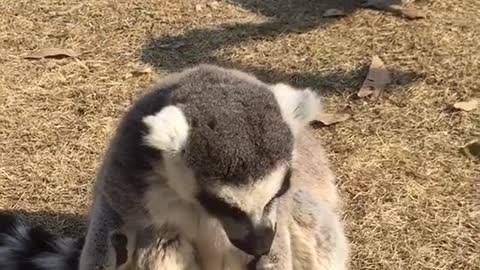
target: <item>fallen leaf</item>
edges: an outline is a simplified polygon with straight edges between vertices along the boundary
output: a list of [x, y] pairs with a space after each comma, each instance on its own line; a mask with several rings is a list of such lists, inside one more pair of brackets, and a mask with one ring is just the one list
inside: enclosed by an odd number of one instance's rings
[[53, 58], [60, 58], [73, 57], [77, 57], [81, 54], [70, 49], [50, 48], [44, 48], [35, 51], [24, 57], [26, 59], [32, 59]]
[[139, 66], [141, 67], [137, 67], [129, 73], [124, 76], [124, 79], [127, 79], [135, 76], [139, 76], [152, 73], [153, 71], [152, 67], [148, 66]]
[[413, 20], [416, 19], [421, 19], [426, 17], [426, 15], [421, 11], [411, 6], [405, 7], [398, 5], [390, 5], [385, 7], [382, 9], [396, 14], [398, 14], [396, 15], [407, 17], [405, 18]]
[[178, 41], [174, 43], [164, 44], [159, 44], [158, 47], [161, 48], [166, 48], [177, 49], [185, 46], [186, 44], [187, 43], [180, 41]]
[[330, 9], [326, 10], [323, 14], [323, 17], [336, 17], [345, 16], [345, 12], [343, 10], [337, 9]]
[[478, 99], [472, 99], [474, 100], [459, 102], [456, 103], [452, 106], [456, 109], [466, 111], [470, 111], [474, 110], [479, 107], [480, 102], [479, 101]]
[[422, 19], [426, 17], [425, 13], [415, 8], [410, 6], [411, 7], [407, 7], [403, 8], [399, 11], [401, 14], [402, 15], [408, 19], [414, 20], [415, 19]]
[[475, 140], [465, 145], [462, 149], [467, 156], [471, 157], [475, 157], [480, 158], [480, 140]]
[[315, 123], [320, 123], [324, 125], [322, 126], [329, 126], [338, 123], [343, 122], [351, 118], [351, 114], [347, 113], [321, 113], [317, 115], [316, 119], [312, 121], [315, 125]]
[[357, 94], [360, 97], [366, 97], [371, 95], [375, 98], [377, 98], [381, 95], [387, 84], [389, 84], [391, 80], [390, 75], [384, 64], [381, 59], [377, 56], [373, 56], [372, 60], [367, 77], [364, 82], [361, 88]]
[[387, 8], [389, 6], [401, 6], [405, 5], [405, 4], [410, 1], [398, 0], [366, 0], [365, 2], [364, 0], [362, 5], [365, 7], [374, 8], [383, 10]]
[[175, 49], [183, 47], [187, 44], [184, 42], [178, 41], [180, 42], [177, 42], [173, 44], [172, 45], [171, 47]]
[[141, 67], [132, 71], [131, 73], [136, 76], [146, 74], [152, 73], [152, 68], [148, 66], [146, 67]]
[[425, 13], [417, 9], [412, 6], [406, 6], [404, 5], [411, 1], [401, 0], [403, 1], [395, 0], [367, 0], [364, 5], [366, 7], [372, 8], [380, 10], [384, 10], [393, 13], [397, 15], [407, 17], [405, 18], [413, 20], [416, 19], [421, 19], [426, 17]]

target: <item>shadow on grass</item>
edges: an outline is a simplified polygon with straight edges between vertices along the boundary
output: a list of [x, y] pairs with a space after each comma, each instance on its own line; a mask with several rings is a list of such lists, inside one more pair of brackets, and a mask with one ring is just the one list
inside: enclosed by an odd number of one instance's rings
[[282, 21], [305, 22], [310, 21], [310, 24], [315, 25], [320, 25], [326, 21], [321, 19], [326, 9], [339, 9], [345, 12], [347, 16], [362, 6], [362, 0], [231, 0], [231, 2], [243, 8], [259, 15], [272, 18], [277, 21]]
[[[361, 66], [354, 70], [339, 70], [323, 73], [284, 72], [279, 70], [269, 70], [246, 64], [239, 64], [229, 60], [218, 57], [217, 52], [223, 48], [257, 40], [272, 40], [281, 35], [292, 33], [303, 33], [335, 22], [338, 18], [322, 18], [323, 13], [328, 9], [333, 8], [344, 10], [347, 17], [360, 8], [359, 0], [261, 0], [231, 0], [236, 4], [253, 12], [272, 18], [270, 21], [264, 23], [224, 24], [214, 29], [195, 29], [178, 36], [157, 36], [152, 32], [141, 53], [141, 60], [159, 69], [171, 72], [176, 71], [202, 63], [207, 63], [240, 69], [254, 74], [266, 82], [288, 82], [298, 87], [311, 87], [320, 91], [324, 95], [343, 93], [348, 95], [358, 91], [368, 71], [368, 66]], [[420, 75], [414, 72], [403, 72], [391, 70], [394, 76], [393, 84], [406, 85], [417, 79]]]
[[[64, 236], [73, 237], [78, 237], [86, 235], [86, 217], [81, 215], [61, 213], [55, 213], [43, 211], [35, 212], [30, 212], [22, 210], [0, 210], [0, 216], [9, 215], [18, 218], [23, 222], [29, 226], [39, 226], [55, 234]], [[0, 219], [0, 226], [2, 222]]]

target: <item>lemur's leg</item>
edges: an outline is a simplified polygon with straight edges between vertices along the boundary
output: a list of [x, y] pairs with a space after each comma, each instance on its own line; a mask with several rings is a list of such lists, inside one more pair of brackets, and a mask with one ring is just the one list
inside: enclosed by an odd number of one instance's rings
[[[119, 266], [127, 262], [131, 256], [132, 251], [127, 250], [126, 257], [122, 254], [117, 254], [111, 244], [121, 245], [124, 240], [122, 237], [117, 237], [114, 233], [120, 230], [126, 231], [125, 229], [123, 221], [119, 214], [113, 210], [111, 206], [99, 195], [94, 204], [94, 208], [91, 216], [84, 247], [83, 247], [79, 263], [79, 270], [104, 270], [115, 269]], [[126, 240], [129, 245], [134, 245], [134, 238], [131, 238], [132, 241]], [[117, 257], [121, 260], [125, 260], [125, 262], [117, 261]], [[115, 242], [114, 244], [111, 240]]]

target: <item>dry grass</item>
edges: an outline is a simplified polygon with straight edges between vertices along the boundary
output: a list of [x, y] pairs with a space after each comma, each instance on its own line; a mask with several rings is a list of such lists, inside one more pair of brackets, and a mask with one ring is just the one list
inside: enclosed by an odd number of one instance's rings
[[[174, 0], [84, 0], [81, 8], [64, 15], [55, 14], [76, 5], [71, 1], [55, 0], [22, 1], [2, 0], [0, 19], [0, 207], [26, 212], [58, 230], [76, 231], [75, 215], [87, 212], [95, 170], [106, 143], [119, 116], [144, 87], [150, 85], [153, 75], [124, 78], [141, 61], [154, 65], [158, 76], [185, 66], [201, 62], [221, 63], [251, 71], [270, 81], [286, 80], [297, 85], [314, 87], [321, 90], [331, 111], [350, 104], [355, 118], [338, 125], [319, 130], [336, 168], [347, 203], [346, 220], [353, 245], [352, 269], [480, 269], [479, 191], [480, 163], [467, 158], [458, 151], [458, 147], [480, 134], [480, 110], [467, 113], [450, 110], [451, 103], [480, 95], [480, 20], [478, 14], [480, 2], [469, 0], [419, 1], [418, 6], [428, 10], [428, 20], [408, 21], [379, 12], [348, 7], [349, 16], [339, 19], [324, 19], [320, 16], [327, 7], [335, 6], [325, 0], [272, 0], [260, 1], [234, 0], [196, 11], [194, 2]], [[361, 84], [372, 54], [380, 55], [394, 75], [394, 82], [380, 101], [371, 103], [352, 96]], [[22, 55], [34, 49], [45, 47], [73, 48], [84, 53], [78, 60], [73, 59], [33, 61], [22, 59]]]

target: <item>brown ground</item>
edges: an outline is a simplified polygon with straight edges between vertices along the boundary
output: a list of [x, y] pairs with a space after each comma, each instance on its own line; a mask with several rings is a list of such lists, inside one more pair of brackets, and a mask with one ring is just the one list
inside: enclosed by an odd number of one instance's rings
[[[20, 1], [2, 0], [0, 13], [0, 207], [28, 213], [56, 229], [78, 233], [78, 215], [86, 211], [97, 164], [118, 117], [154, 76], [125, 77], [141, 62], [151, 64], [158, 75], [200, 62], [221, 63], [254, 72], [268, 81], [287, 81], [300, 86], [310, 86], [321, 90], [330, 111], [350, 105], [354, 114], [353, 119], [318, 131], [331, 156], [339, 177], [347, 208], [345, 217], [353, 247], [352, 269], [480, 269], [480, 239], [478, 201], [479, 162], [466, 157], [458, 151], [459, 147], [480, 134], [480, 110], [467, 113], [451, 110], [451, 104], [480, 95], [480, 0], [423, 0], [415, 5], [429, 12], [426, 20], [409, 21], [380, 12], [349, 7], [347, 18], [321, 19], [324, 8], [336, 6], [323, 0], [233, 0], [195, 11], [195, 3], [185, 0], [85, 0], [83, 6], [66, 14], [62, 12], [76, 5], [73, 1], [57, 0]], [[366, 74], [371, 55], [380, 55], [394, 76], [393, 83], [378, 102], [357, 99], [354, 95]], [[84, 53], [77, 59], [31, 61], [21, 58], [29, 51], [45, 47], [73, 48]]]

